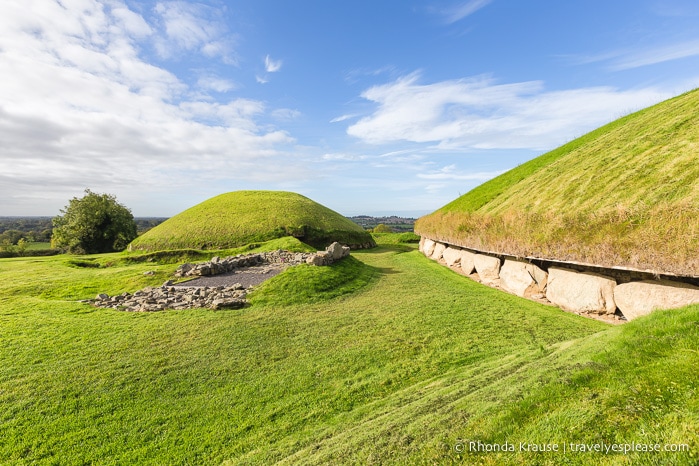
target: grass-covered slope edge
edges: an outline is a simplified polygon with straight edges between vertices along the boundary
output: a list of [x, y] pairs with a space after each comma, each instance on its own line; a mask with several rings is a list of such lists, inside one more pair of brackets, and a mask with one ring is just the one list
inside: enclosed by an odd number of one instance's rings
[[415, 231], [422, 236], [462, 246], [514, 255], [591, 263], [607, 267], [620, 266], [686, 275], [699, 275], [699, 106], [699, 91], [695, 90], [617, 120], [552, 151], [517, 167], [487, 182], [416, 222]]
[[315, 247], [324, 247], [335, 241], [354, 247], [366, 247], [375, 245], [371, 235], [356, 224], [338, 213], [299, 194], [279, 191], [237, 191], [219, 195], [188, 209], [157, 226], [132, 242], [129, 248], [133, 251], [149, 251], [190, 248], [197, 249], [219, 249], [239, 247], [250, 243], [267, 241], [287, 236], [291, 236]]

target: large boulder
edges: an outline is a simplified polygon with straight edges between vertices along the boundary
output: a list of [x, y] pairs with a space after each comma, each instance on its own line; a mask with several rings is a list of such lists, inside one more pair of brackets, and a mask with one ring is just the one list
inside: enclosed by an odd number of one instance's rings
[[461, 253], [460, 266], [462, 270], [466, 275], [470, 275], [475, 269], [474, 260], [475, 254], [469, 251], [461, 250], [460, 253]]
[[614, 299], [621, 312], [629, 320], [648, 314], [657, 309], [669, 309], [699, 303], [699, 288], [688, 284], [663, 280], [646, 280], [617, 285], [614, 291]]
[[521, 297], [530, 297], [543, 294], [546, 288], [548, 273], [535, 265], [527, 262], [511, 259], [506, 259], [500, 270], [499, 274], [502, 288]]
[[423, 254], [427, 257], [431, 257], [434, 251], [436, 244], [433, 240], [426, 238], [423, 244], [423, 251], [422, 249]]
[[461, 252], [462, 250], [448, 246], [442, 254], [442, 257], [448, 266], [451, 267], [460, 264], [461, 258]]
[[434, 260], [439, 261], [442, 257], [443, 253], [446, 249], [446, 245], [445, 245], [441, 243], [436, 243], [433, 251], [430, 257]]
[[616, 305], [614, 297], [614, 291], [616, 284], [614, 279], [602, 275], [556, 267], [550, 267], [547, 284], [546, 296], [549, 301], [566, 310], [577, 312], [604, 314], [613, 314], [616, 310]]
[[498, 283], [501, 264], [500, 259], [496, 257], [480, 254], [474, 254], [474, 265], [481, 281], [484, 283], [493, 285]]
[[334, 242], [325, 249], [331, 256], [333, 261], [339, 260], [349, 255], [350, 253], [350, 248], [341, 244], [337, 242]]

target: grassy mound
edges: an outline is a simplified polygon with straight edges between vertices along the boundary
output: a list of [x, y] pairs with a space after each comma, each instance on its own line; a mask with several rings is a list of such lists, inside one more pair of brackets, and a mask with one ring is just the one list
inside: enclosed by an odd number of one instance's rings
[[624, 266], [683, 274], [699, 274], [699, 135], [699, 90], [695, 90], [620, 119], [522, 165], [476, 188], [433, 213], [418, 220], [414, 229], [419, 234], [465, 246], [518, 255], [593, 263], [608, 266]]
[[374, 244], [370, 234], [345, 217], [301, 195], [289, 192], [265, 191], [237, 191], [216, 196], [177, 215], [160, 224], [132, 242], [130, 246], [131, 251], [145, 250], [150, 251], [176, 249], [218, 249], [233, 248], [257, 242], [262, 242], [287, 236], [295, 237], [303, 242], [319, 248], [336, 241], [355, 247]]

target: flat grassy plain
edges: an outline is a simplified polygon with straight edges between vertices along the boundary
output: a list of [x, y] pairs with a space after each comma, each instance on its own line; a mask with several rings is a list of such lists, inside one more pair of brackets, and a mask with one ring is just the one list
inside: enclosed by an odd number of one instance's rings
[[[699, 306], [657, 312], [622, 326], [609, 326], [479, 285], [419, 255], [414, 244], [399, 244], [386, 237], [379, 248], [353, 252], [351, 257], [329, 267], [298, 266], [266, 282], [253, 294], [251, 306], [232, 311], [197, 310], [131, 313], [96, 308], [75, 301], [103, 292], [113, 294], [161, 284], [177, 267], [166, 254], [133, 261], [123, 254], [0, 259], [0, 464], [616, 464], [697, 464], [699, 455]], [[618, 454], [547, 452], [486, 453], [469, 451], [469, 440], [483, 444], [556, 443], [686, 444], [691, 451]]]

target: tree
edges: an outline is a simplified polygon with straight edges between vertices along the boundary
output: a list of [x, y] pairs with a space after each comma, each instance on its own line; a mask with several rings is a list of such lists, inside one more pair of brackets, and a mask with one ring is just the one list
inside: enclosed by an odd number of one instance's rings
[[388, 226], [382, 223], [376, 225], [373, 230], [374, 233], [391, 233], [393, 230]]
[[130, 210], [117, 202], [116, 198], [112, 195], [104, 194], [96, 194], [86, 188], [84, 197], [71, 199], [68, 206], [61, 210], [62, 215], [53, 218], [53, 227], [52, 246], [66, 250], [71, 253], [88, 254], [117, 251], [123, 250], [137, 235], [137, 228]]

